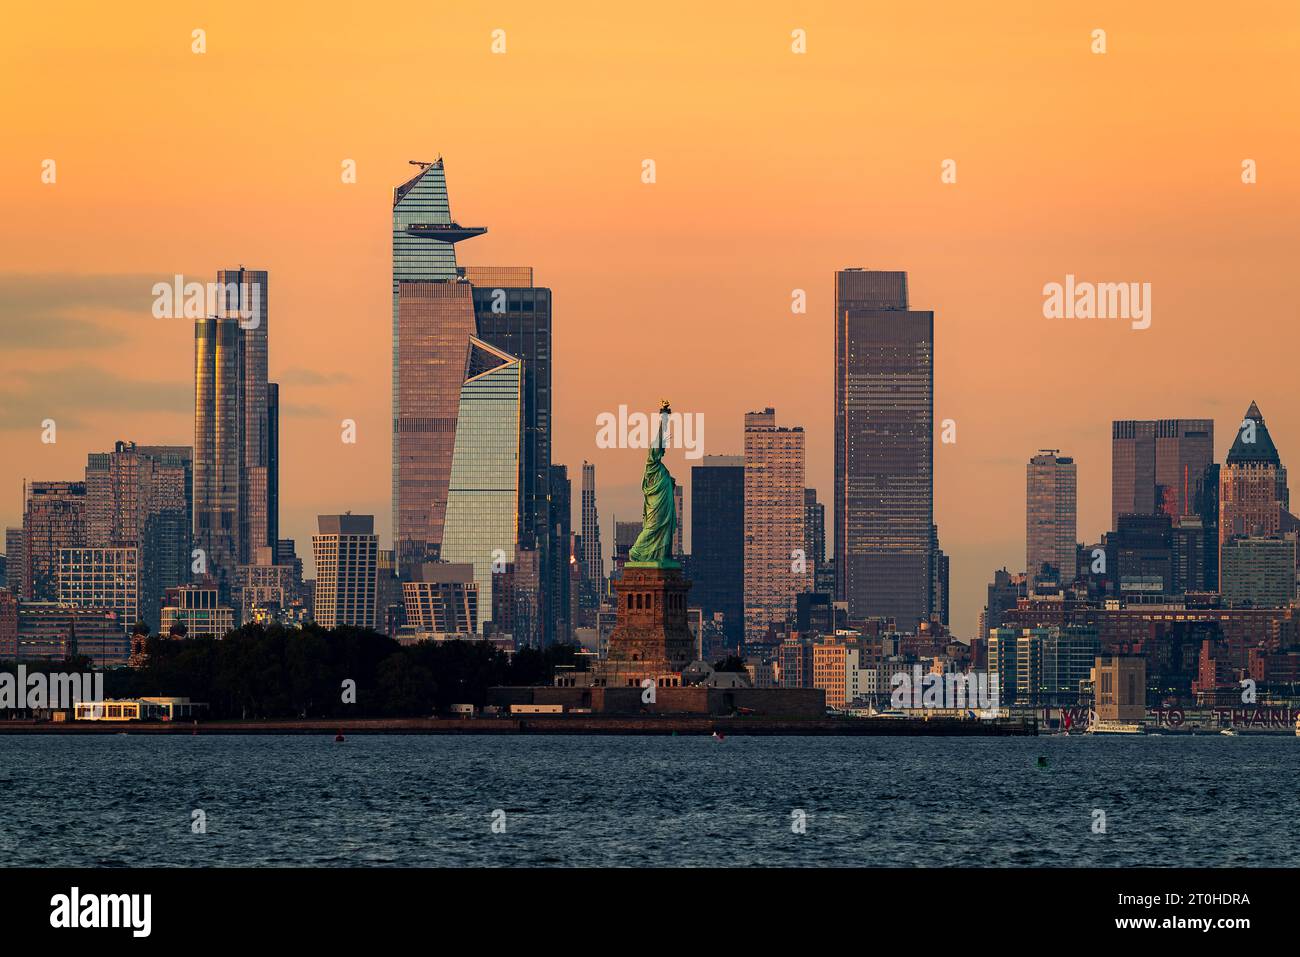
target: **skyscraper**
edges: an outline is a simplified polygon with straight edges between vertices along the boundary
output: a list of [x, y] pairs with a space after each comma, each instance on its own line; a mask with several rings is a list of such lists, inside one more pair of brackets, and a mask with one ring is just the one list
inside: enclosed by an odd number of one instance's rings
[[1238, 430], [1224, 464], [1219, 470], [1219, 523], [1220, 591], [1224, 590], [1228, 573], [1222, 562], [1226, 554], [1224, 546], [1234, 538], [1261, 538], [1275, 536], [1295, 526], [1289, 511], [1289, 490], [1286, 470], [1257, 404], [1252, 401]]
[[550, 580], [548, 591], [550, 598], [550, 619], [554, 624], [554, 634], [547, 638], [548, 642], [570, 643], [572, 639], [572, 595], [571, 552], [572, 528], [571, 504], [572, 489], [565, 465], [551, 465], [550, 470], [550, 536], [553, 550], [550, 566]]
[[692, 541], [691, 574], [693, 582], [691, 602], [702, 609], [706, 621], [718, 613], [723, 614], [727, 645], [738, 648], [744, 638], [745, 526], [745, 473], [743, 456], [705, 455], [701, 465], [693, 466], [691, 472], [691, 505]]
[[119, 441], [112, 452], [88, 454], [86, 470], [86, 545], [97, 548], [137, 547], [138, 551], [138, 617], [156, 630], [160, 625], [160, 607], [167, 589], [187, 582], [190, 576], [192, 523], [191, 514], [192, 449], [180, 446], [143, 446]]
[[119, 628], [129, 634], [139, 617], [139, 587], [141, 579], [138, 550], [135, 546], [115, 547], [61, 548], [59, 555], [58, 602], [80, 608], [102, 609], [114, 612]]
[[552, 428], [551, 350], [552, 344], [552, 290], [533, 286], [533, 271], [530, 267], [466, 266], [458, 269], [458, 275], [472, 284], [477, 338], [521, 360], [523, 378], [520, 435], [519, 526], [521, 547], [536, 550], [544, 572], [539, 611], [545, 644], [554, 643], [561, 618], [568, 618], [562, 595], [554, 590], [561, 577], [567, 582], [567, 541], [554, 538], [549, 507]]
[[23, 531], [23, 546], [24, 568], [22, 577], [25, 598], [30, 601], [57, 601], [60, 554], [63, 548], [82, 548], [86, 542], [86, 482], [39, 481], [28, 484], [25, 500]]
[[1058, 456], [1058, 450], [1043, 450], [1030, 459], [1026, 471], [1026, 570], [1031, 584], [1043, 565], [1047, 564], [1056, 569], [1062, 584], [1073, 581], [1076, 563], [1077, 513], [1077, 466], [1072, 458]]
[[16, 599], [25, 596], [24, 579], [26, 564], [23, 541], [23, 529], [19, 527], [7, 527], [5, 531], [6, 556], [7, 560], [6, 569], [6, 588]]
[[684, 505], [684, 493], [681, 483], [674, 483], [674, 494], [675, 526], [672, 547], [672, 556], [679, 561], [685, 556], [684, 537], [685, 512]]
[[1213, 461], [1213, 421], [1209, 419], [1167, 419], [1163, 420], [1115, 420], [1112, 427], [1112, 529], [1118, 529], [1118, 517], [1123, 514], [1167, 514], [1175, 523], [1181, 516], [1196, 513], [1196, 503], [1207, 468]]
[[519, 536], [519, 467], [523, 369], [519, 359], [471, 336], [459, 403], [441, 549], [443, 561], [472, 564], [478, 585], [480, 629], [491, 616], [494, 575], [515, 559]]
[[420, 172], [394, 190], [392, 221], [393, 373], [393, 525], [398, 568], [404, 575], [427, 560], [438, 559], [442, 542], [462, 386], [465, 382], [465, 357], [469, 339], [476, 331], [473, 285], [458, 278], [454, 244], [487, 232], [482, 227], [462, 227], [451, 219], [442, 158], [430, 163], [416, 163]]
[[805, 545], [804, 498], [804, 435], [802, 427], [777, 427], [773, 408], [745, 414], [744, 495], [744, 593], [746, 641], [762, 639], [771, 624], [783, 624], [795, 608], [797, 594], [811, 590], [814, 573], [806, 559], [801, 563], [797, 560]]
[[272, 548], [274, 560], [278, 563], [279, 521], [279, 464], [280, 400], [278, 383], [268, 383], [267, 420], [267, 473], [266, 544]]
[[581, 507], [581, 531], [583, 547], [582, 559], [587, 580], [597, 583], [602, 583], [605, 575], [599, 528], [599, 519], [596, 496], [595, 465], [584, 460], [582, 468]]
[[805, 489], [805, 549], [807, 560], [816, 570], [825, 562], [825, 510], [823, 504], [818, 501], [816, 489]]
[[229, 602], [243, 551], [241, 536], [241, 490], [245, 488], [244, 339], [237, 315], [225, 317], [205, 317], [195, 320], [195, 420], [193, 486], [193, 540], [195, 548], [202, 550], [204, 572], [216, 584], [222, 604]]
[[312, 544], [316, 567], [314, 603], [314, 619], [320, 626], [328, 628], [343, 626], [370, 628], [374, 627], [377, 586], [378, 556], [378, 536], [374, 534], [373, 515], [322, 515], [318, 517], [318, 534], [313, 536]]
[[236, 269], [217, 271], [222, 316], [238, 315], [243, 345], [243, 404], [242, 427], [243, 462], [241, 467], [240, 500], [239, 563], [251, 563], [259, 548], [274, 547], [278, 534], [277, 506], [278, 456], [273, 444], [278, 423], [272, 421], [272, 414], [278, 416], [278, 388], [274, 396], [268, 378], [268, 273], [264, 270], [249, 270], [241, 266]]
[[936, 609], [943, 562], [936, 560], [933, 518], [933, 312], [909, 310], [906, 273], [849, 269], [835, 273], [835, 560], [838, 598], [847, 602], [850, 617], [892, 616], [900, 629], [912, 630]]

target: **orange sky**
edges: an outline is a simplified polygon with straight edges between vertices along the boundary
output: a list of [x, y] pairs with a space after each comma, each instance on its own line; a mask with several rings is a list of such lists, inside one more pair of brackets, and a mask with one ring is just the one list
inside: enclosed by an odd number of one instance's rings
[[[995, 567], [1024, 565], [1024, 462], [1039, 447], [1060, 448], [1080, 461], [1080, 539], [1095, 541], [1109, 519], [1109, 420], [1131, 417], [1215, 416], [1220, 459], [1249, 400], [1257, 399], [1287, 464], [1300, 468], [1300, 409], [1291, 401], [1296, 334], [1300, 6], [1267, 1], [1228, 11], [1212, 3], [942, 3], [364, 4], [168, 3], [14, 8], [0, 37], [0, 79], [5, 101], [0, 196], [0, 524], [19, 523], [21, 479], [79, 478], [87, 454], [121, 440], [192, 443], [191, 324], [151, 318], [151, 285], [178, 272], [204, 280], [237, 263], [270, 270], [270, 371], [282, 385], [282, 533], [306, 545], [318, 511], [371, 511], [389, 536], [391, 307], [389, 273], [391, 188], [412, 173], [405, 161], [445, 155], [454, 217], [491, 232], [459, 247], [462, 263], [531, 265], [555, 296], [555, 457], [577, 480], [584, 457], [597, 463], [603, 522], [639, 513], [639, 453], [595, 448], [595, 416], [624, 404], [649, 411], [661, 395], [706, 417], [707, 453], [740, 452], [743, 411], [767, 405], [808, 432], [809, 484], [831, 499], [832, 271], [849, 265], [908, 270], [914, 307], [936, 310], [936, 418], [958, 421], [958, 443], [936, 446], [936, 520], [953, 564], [953, 626], [968, 637]], [[1136, 332], [1123, 322], [1043, 319], [1042, 286], [1070, 274], [1091, 280], [1152, 283], [1153, 326]], [[339, 442], [340, 419], [358, 421], [358, 445]], [[808, 290], [808, 315], [790, 314], [793, 288]], [[41, 419], [57, 420], [58, 443], [40, 444]], [[957, 160], [957, 184], [940, 183], [940, 162]], [[1241, 184], [1244, 158], [1258, 162], [1258, 184]], [[1107, 54], [1090, 53], [1093, 29], [1107, 30]], [[790, 52], [793, 29], [807, 30], [807, 54]], [[342, 160], [357, 161], [358, 183], [340, 182]], [[648, 355], [647, 338], [678, 344], [669, 354]], [[657, 161], [658, 182], [640, 183], [644, 158]], [[676, 451], [668, 465], [685, 482], [691, 465]], [[191, 32], [206, 29], [207, 53], [191, 53]], [[506, 54], [491, 53], [491, 31], [506, 30]], [[42, 160], [56, 160], [57, 183], [41, 183]]]

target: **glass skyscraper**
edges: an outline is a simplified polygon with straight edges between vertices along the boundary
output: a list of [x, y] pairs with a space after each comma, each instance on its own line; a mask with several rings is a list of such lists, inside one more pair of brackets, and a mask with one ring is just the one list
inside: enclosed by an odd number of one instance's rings
[[444, 561], [471, 564], [478, 584], [479, 630], [491, 613], [494, 573], [504, 572], [506, 563], [514, 562], [519, 535], [519, 470], [523, 367], [519, 359], [471, 336], [461, 387], [440, 556]]
[[408, 573], [426, 561], [440, 556], [460, 392], [463, 383], [466, 344], [476, 330], [471, 284], [458, 280], [454, 244], [487, 231], [479, 227], [461, 227], [451, 219], [442, 158], [430, 163], [416, 163], [420, 172], [394, 191], [392, 219], [393, 371], [393, 529], [398, 573]]
[[745, 482], [744, 456], [738, 455], [704, 455], [702, 464], [693, 466], [691, 472], [691, 503], [692, 551], [690, 567], [693, 581], [691, 604], [701, 608], [707, 621], [720, 612], [723, 616], [728, 647], [739, 647], [744, 636]]
[[1214, 457], [1212, 419], [1167, 419], [1163, 420], [1115, 420], [1112, 427], [1112, 529], [1118, 529], [1119, 515], [1165, 513], [1175, 522], [1182, 516], [1195, 514], [1206, 472]]
[[278, 391], [272, 396], [273, 385], [268, 382], [268, 271], [240, 268], [218, 271], [217, 280], [221, 297], [222, 315], [239, 317], [243, 344], [242, 357], [243, 370], [242, 455], [239, 515], [239, 560], [241, 564], [250, 563], [259, 548], [274, 547], [278, 533], [276, 456], [272, 448], [275, 427], [270, 418], [279, 411], [272, 407], [273, 400], [278, 406]]
[[942, 561], [938, 556], [933, 518], [933, 312], [909, 310], [906, 272], [848, 269], [835, 273], [835, 451], [834, 532], [837, 597], [847, 602], [850, 618], [893, 617], [900, 630], [911, 631], [937, 611], [942, 613]]
[[240, 507], [244, 485], [244, 338], [237, 314], [226, 317], [209, 316], [195, 320], [195, 424], [193, 470], [193, 546], [203, 551], [206, 571], [218, 589], [222, 602], [229, 601], [242, 552]]
[[556, 536], [550, 519], [551, 419], [552, 406], [551, 359], [552, 329], [551, 316], [552, 290], [534, 286], [531, 267], [465, 266], [458, 273], [472, 284], [477, 338], [523, 361], [520, 457], [520, 546], [538, 551], [543, 581], [540, 610], [543, 644], [555, 642], [558, 622], [567, 617], [562, 591], [557, 591], [556, 582], [567, 579], [568, 544]]

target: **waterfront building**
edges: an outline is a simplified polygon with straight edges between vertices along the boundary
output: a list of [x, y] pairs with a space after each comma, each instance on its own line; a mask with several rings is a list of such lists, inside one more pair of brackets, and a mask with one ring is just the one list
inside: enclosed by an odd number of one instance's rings
[[474, 568], [471, 564], [424, 563], [417, 572], [415, 578], [402, 583], [407, 625], [419, 640], [443, 640], [449, 638], [478, 638], [478, 585], [474, 578]]
[[1099, 655], [1096, 659], [1092, 677], [1095, 699], [1095, 709], [1099, 722], [1138, 722], [1144, 719], [1146, 711], [1146, 660], [1140, 656]]
[[233, 608], [221, 602], [219, 589], [213, 586], [191, 584], [169, 589], [161, 611], [160, 634], [196, 638], [202, 637], [220, 639], [236, 627], [236, 616]]

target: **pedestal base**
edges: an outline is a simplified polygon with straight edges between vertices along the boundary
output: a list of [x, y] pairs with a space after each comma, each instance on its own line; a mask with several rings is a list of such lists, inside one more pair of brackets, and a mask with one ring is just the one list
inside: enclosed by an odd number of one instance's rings
[[610, 638], [607, 659], [598, 667], [597, 680], [607, 687], [639, 685], [648, 677], [658, 686], [679, 686], [681, 673], [695, 658], [695, 643], [687, 624], [687, 595], [691, 586], [684, 578], [677, 562], [650, 563], [628, 563], [615, 587], [617, 596], [617, 624]]

